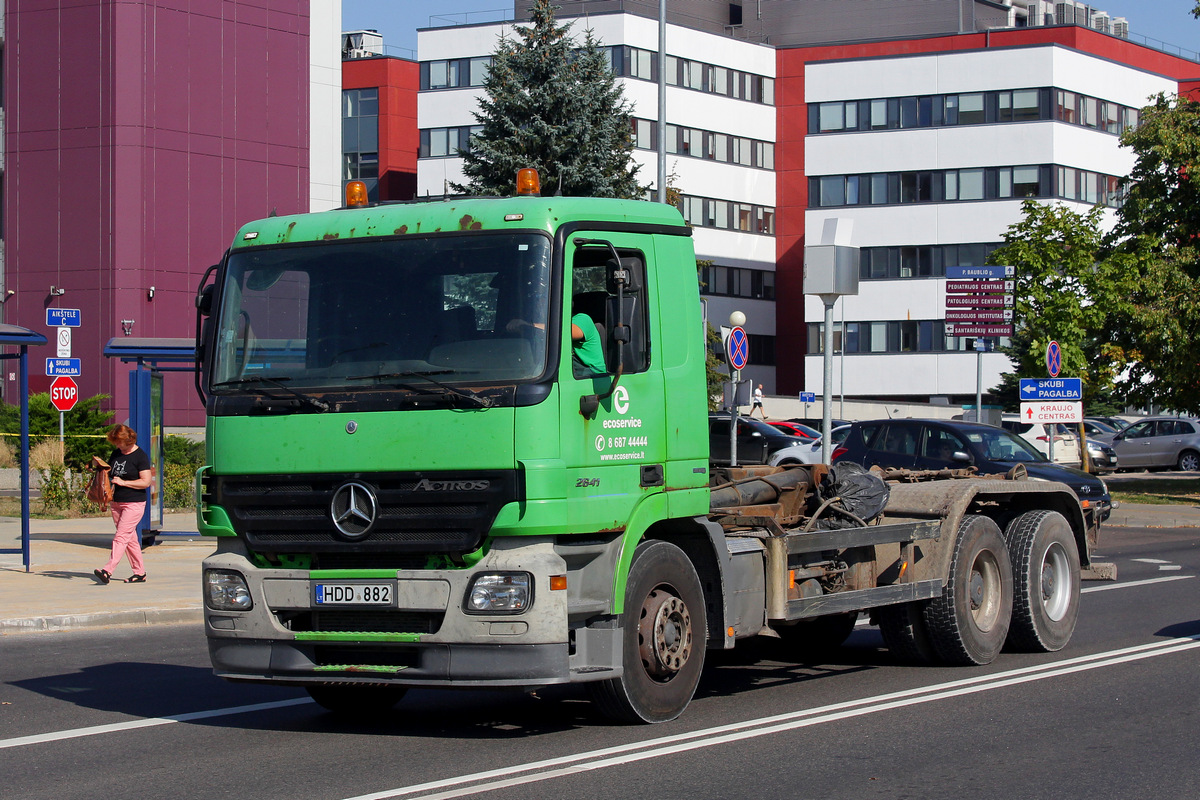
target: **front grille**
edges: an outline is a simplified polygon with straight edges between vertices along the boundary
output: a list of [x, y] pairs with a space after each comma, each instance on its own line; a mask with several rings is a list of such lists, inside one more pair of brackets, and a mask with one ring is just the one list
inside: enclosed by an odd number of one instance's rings
[[368, 610], [318, 610], [291, 615], [284, 625], [294, 632], [404, 633], [433, 634], [439, 631], [444, 614], [440, 612], [409, 612], [372, 609]]
[[427, 566], [428, 558], [422, 554], [411, 555], [380, 553], [318, 553], [313, 556], [310, 569], [317, 570], [352, 569], [420, 570]]
[[[311, 553], [423, 553], [446, 554], [464, 553], [476, 550], [504, 503], [523, 500], [523, 487], [515, 469], [445, 473], [372, 473], [253, 476], [209, 476], [209, 502], [226, 510], [236, 531], [245, 537], [250, 547], [260, 553], [302, 552]], [[358, 537], [345, 536], [334, 525], [331, 508], [335, 491], [352, 481], [369, 488], [376, 498], [377, 517], [365, 535]]]

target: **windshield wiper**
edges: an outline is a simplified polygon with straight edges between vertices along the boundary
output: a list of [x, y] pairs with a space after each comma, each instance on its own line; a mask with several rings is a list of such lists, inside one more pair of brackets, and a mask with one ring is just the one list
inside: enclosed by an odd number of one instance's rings
[[[330, 410], [329, 404], [287, 386], [283, 382], [292, 379], [287, 376], [276, 378], [264, 376], [255, 376], [236, 379], [213, 384], [214, 389], [223, 387], [242, 386], [258, 383], [265, 383], [282, 390], [298, 400], [302, 404], [321, 412], [326, 412]], [[271, 399], [279, 399], [272, 396], [268, 394]]]
[[[492, 400], [473, 391], [452, 386], [437, 380], [431, 376], [437, 374], [446, 374], [456, 372], [453, 370], [410, 371], [354, 376], [350, 376], [346, 380], [359, 380], [372, 379], [387, 380], [401, 378], [422, 378], [444, 390], [444, 394], [453, 397], [469, 400], [479, 408], [489, 408], [495, 406]], [[400, 388], [425, 394], [435, 394], [431, 390], [406, 384], [395, 384]]]

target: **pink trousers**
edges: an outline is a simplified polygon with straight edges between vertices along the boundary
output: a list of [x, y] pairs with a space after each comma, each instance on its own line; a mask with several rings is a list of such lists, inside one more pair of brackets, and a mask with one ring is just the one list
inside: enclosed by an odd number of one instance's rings
[[138, 528], [145, 509], [145, 501], [141, 502], [112, 502], [110, 507], [116, 530], [110, 559], [103, 569], [111, 575], [127, 553], [134, 574], [145, 574]]

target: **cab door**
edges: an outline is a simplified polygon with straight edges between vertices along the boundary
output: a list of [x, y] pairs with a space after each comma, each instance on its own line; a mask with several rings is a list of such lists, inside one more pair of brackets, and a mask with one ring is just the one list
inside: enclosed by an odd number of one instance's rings
[[[575, 530], [623, 528], [640, 499], [664, 490], [665, 433], [663, 377], [654, 346], [659, 334], [655, 314], [654, 282], [647, 280], [652, 271], [653, 242], [650, 236], [607, 231], [581, 232], [568, 237], [563, 257], [563, 293], [561, 302], [559, 380], [561, 445], [567, 476], [567, 496], [579, 502], [567, 503]], [[592, 366], [582, 364], [573, 330], [599, 339], [604, 363], [597, 365], [594, 354], [587, 359]]]

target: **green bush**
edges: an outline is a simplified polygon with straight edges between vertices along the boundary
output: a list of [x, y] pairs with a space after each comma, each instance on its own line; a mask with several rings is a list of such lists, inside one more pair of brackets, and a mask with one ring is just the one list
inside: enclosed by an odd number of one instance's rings
[[170, 435], [165, 437], [163, 445], [163, 455], [165, 464], [171, 464], [187, 466], [191, 468], [193, 472], [204, 463], [205, 451], [205, 445], [203, 441], [194, 441], [184, 436]]
[[179, 509], [188, 509], [194, 507], [194, 490], [195, 468], [188, 465], [167, 462], [164, 466], [164, 477], [162, 487], [164, 508]]
[[[112, 412], [100, 408], [101, 403], [109, 399], [108, 395], [100, 394], [79, 401], [72, 410], [64, 414], [63, 419], [66, 446], [65, 465], [75, 471], [89, 463], [93, 455], [98, 455], [107, 460], [112, 448], [104, 438], [111, 424]], [[40, 442], [52, 438], [57, 439], [59, 432], [59, 411], [52, 406], [48, 393], [32, 394], [29, 399], [29, 428], [31, 448]], [[0, 430], [15, 447], [19, 447], [20, 421], [20, 405], [1, 404], [0, 409]]]
[[38, 470], [41, 475], [40, 494], [44, 512], [59, 510], [65, 510], [70, 508], [75, 496], [67, 476], [65, 466], [59, 464], [47, 468]]

